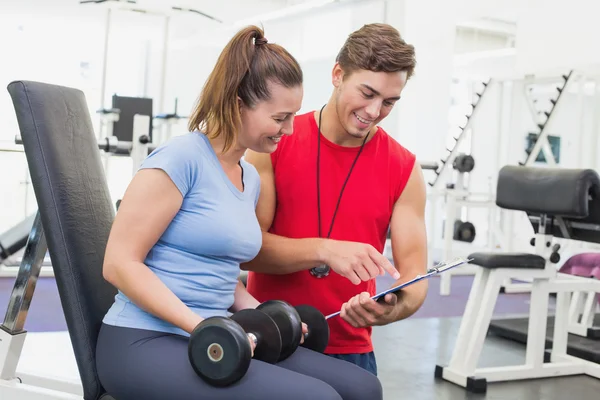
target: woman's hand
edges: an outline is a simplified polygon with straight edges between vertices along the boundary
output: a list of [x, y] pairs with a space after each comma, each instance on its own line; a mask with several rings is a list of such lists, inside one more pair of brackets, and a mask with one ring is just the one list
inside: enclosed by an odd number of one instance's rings
[[306, 324], [302, 322], [302, 332], [300, 344], [303, 344], [304, 342], [304, 337], [307, 333], [308, 335], [308, 328]]
[[254, 354], [254, 351], [256, 347], [254, 340], [250, 334], [248, 334], [248, 339], [250, 343], [251, 349], [251, 355], [253, 358]]

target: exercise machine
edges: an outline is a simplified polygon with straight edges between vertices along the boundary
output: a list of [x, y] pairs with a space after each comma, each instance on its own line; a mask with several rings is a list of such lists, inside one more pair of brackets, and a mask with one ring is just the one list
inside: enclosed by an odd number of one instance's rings
[[[110, 37], [113, 26], [113, 16], [119, 12], [158, 16], [163, 19], [162, 34], [160, 76], [159, 81], [160, 93], [157, 107], [158, 115], [169, 115], [164, 113], [164, 103], [166, 95], [168, 62], [169, 58], [169, 50], [172, 16], [179, 14], [193, 15], [216, 24], [223, 24], [223, 21], [198, 9], [166, 3], [161, 5], [159, 1], [152, 4], [140, 4], [136, 1], [128, 0], [80, 0], [79, 5], [86, 7], [99, 7], [106, 11], [103, 50], [103, 61], [99, 102], [100, 106], [98, 113], [101, 117], [101, 123], [105, 122], [109, 124], [120, 119], [119, 107], [114, 105], [114, 101], [111, 109], [105, 109], [105, 99], [106, 95]], [[106, 136], [112, 136], [109, 128], [105, 136], [102, 135], [103, 129], [99, 129], [97, 139], [101, 140]], [[146, 93], [147, 87], [146, 83], [143, 92]], [[147, 75], [144, 81], [148, 81]]]
[[[553, 239], [560, 238], [600, 244], [600, 176], [592, 169], [559, 169], [522, 166], [504, 166], [499, 172], [496, 203], [502, 209], [525, 212], [535, 233], [535, 253], [474, 253], [469, 256], [478, 267], [460, 327], [453, 353], [448, 366], [436, 366], [436, 377], [452, 382], [474, 392], [486, 392], [488, 382], [510, 381], [582, 374], [600, 378], [600, 364], [567, 353], [569, 326], [569, 309], [571, 305], [571, 294], [578, 292], [600, 292], [600, 280], [559, 273], [550, 260]], [[501, 286], [508, 279], [524, 279], [531, 279], [531, 302], [527, 326], [526, 359], [523, 365], [486, 368], [478, 368], [478, 363]], [[556, 293], [556, 307], [551, 349], [546, 352], [546, 341], [550, 293]]]
[[[504, 248], [506, 244], [505, 236], [498, 221], [499, 214], [491, 193], [475, 193], [468, 190], [467, 175], [473, 171], [476, 162], [472, 155], [461, 153], [454, 158], [452, 168], [453, 176], [452, 183], [448, 183], [444, 189], [434, 189], [428, 196], [431, 203], [430, 217], [434, 226], [437, 222], [438, 208], [438, 201], [443, 200], [444, 225], [442, 229], [442, 250], [441, 259], [449, 259], [459, 256], [465, 256], [470, 252], [477, 233], [475, 225], [469, 221], [469, 210], [475, 208], [487, 210], [487, 223], [488, 227], [486, 238], [487, 248]], [[459, 275], [474, 275], [477, 267], [468, 265], [463, 268], [452, 270], [440, 276], [440, 294], [445, 296], [450, 294], [452, 277]], [[432, 229], [433, 242], [436, 237], [437, 229]], [[435, 247], [433, 243], [430, 247]]]
[[0, 263], [24, 247], [27, 241], [27, 238], [32, 226], [35, 215], [33, 215], [26, 218], [19, 223], [0, 235]]
[[[519, 165], [526, 166], [533, 166], [538, 162], [543, 162], [552, 167], [558, 167], [560, 160], [554, 153], [549, 140], [551, 137], [549, 134], [552, 125], [561, 106], [565, 101], [564, 93], [581, 77], [572, 70], [558, 78], [562, 81], [555, 88], [554, 96], [549, 99], [550, 108], [546, 110], [541, 110], [536, 106], [537, 100], [532, 97], [533, 82], [530, 84], [524, 84], [523, 89], [531, 117], [540, 132], [535, 132], [529, 133], [529, 146], [525, 150], [525, 160], [519, 162]], [[504, 293], [528, 293], [531, 289], [531, 281], [519, 281], [507, 280], [500, 289]], [[560, 244], [555, 244], [560, 247]]]
[[[574, 292], [571, 301], [571, 306], [569, 310], [569, 333], [593, 339], [600, 339], [600, 327], [594, 326], [596, 313], [600, 316], [600, 296], [594, 292]], [[559, 270], [560, 273], [581, 277], [586, 277], [600, 280], [600, 253], [596, 252], [591, 253], [587, 252], [578, 254], [571, 257], [565, 262]]]
[[158, 123], [157, 129], [154, 131], [153, 138], [154, 143], [162, 143], [168, 140], [172, 137], [173, 133], [173, 127], [175, 126], [182, 120], [190, 118], [186, 116], [182, 116], [178, 114], [178, 99], [176, 98], [173, 112], [169, 113], [158, 114], [154, 118]]
[[[473, 99], [465, 116], [465, 122], [460, 125], [449, 140], [446, 151], [437, 164], [437, 168], [433, 169], [434, 177], [433, 181], [429, 182], [428, 205], [429, 258], [433, 260], [448, 259], [469, 254], [475, 246], [486, 249], [505, 248], [507, 244], [500, 224], [496, 223], [499, 216], [495, 206], [493, 193], [491, 186], [488, 192], [478, 193], [470, 190], [469, 184], [475, 165], [475, 159], [470, 150], [469, 138], [473, 137], [473, 124], [491, 93], [492, 80], [481, 82], [480, 88], [474, 94]], [[474, 275], [475, 269], [471, 266], [459, 269], [440, 276], [440, 294], [450, 295], [452, 276], [457, 275]], [[487, 213], [487, 232], [478, 232], [474, 223], [469, 220], [470, 209], [484, 209]], [[475, 243], [476, 235], [486, 238]]]

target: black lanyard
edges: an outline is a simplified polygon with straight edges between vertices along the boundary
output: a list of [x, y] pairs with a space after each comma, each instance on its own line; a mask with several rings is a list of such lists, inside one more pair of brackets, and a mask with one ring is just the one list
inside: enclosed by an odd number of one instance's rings
[[[318, 223], [318, 233], [319, 237], [322, 237], [321, 230], [321, 215], [320, 192], [320, 154], [321, 132], [321, 126], [322, 114], [325, 104], [321, 109], [319, 114], [318, 133], [317, 163], [316, 167], [317, 180], [317, 201]], [[342, 197], [347, 183], [351, 175], [355, 165], [362, 151], [369, 136], [369, 134], [367, 134], [363, 141], [359, 150], [351, 166], [340, 192], [332, 218], [329, 230], [328, 229], [327, 237], [329, 240]], [[329, 275], [330, 267], [324, 264], [310, 269], [310, 273], [317, 278], [321, 278]]]

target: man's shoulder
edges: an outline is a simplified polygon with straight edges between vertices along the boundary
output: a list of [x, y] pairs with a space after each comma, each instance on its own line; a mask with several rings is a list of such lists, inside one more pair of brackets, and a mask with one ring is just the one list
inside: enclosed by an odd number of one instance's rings
[[315, 110], [311, 110], [295, 116], [294, 121], [294, 125], [297, 126], [303, 126], [308, 127], [314, 120], [314, 116]]
[[402, 144], [395, 138], [391, 135], [383, 128], [379, 126], [379, 132], [380, 140], [385, 146], [388, 150], [391, 157], [397, 159], [404, 161], [406, 160], [411, 161], [416, 157], [415, 154]]
[[302, 114], [296, 115], [294, 119], [293, 130], [294, 128], [292, 135], [287, 136], [286, 140], [294, 139], [296, 140], [300, 139], [301, 140], [312, 132], [317, 128], [316, 123], [314, 119], [314, 111], [309, 111]]
[[304, 143], [307, 138], [316, 130], [316, 123], [314, 119], [314, 111], [310, 111], [294, 116], [293, 131], [292, 135], [283, 135], [278, 146], [278, 150], [293, 146], [298, 143]]

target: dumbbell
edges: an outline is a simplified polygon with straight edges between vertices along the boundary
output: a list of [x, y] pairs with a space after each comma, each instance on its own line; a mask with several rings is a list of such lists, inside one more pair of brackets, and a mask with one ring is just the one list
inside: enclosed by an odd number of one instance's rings
[[453, 160], [453, 168], [458, 171], [462, 173], [471, 172], [474, 168], [475, 163], [474, 158], [470, 155], [464, 154], [460, 154]]
[[[278, 327], [281, 334], [282, 347], [278, 361], [283, 361], [293, 354], [299, 346], [323, 353], [329, 341], [329, 327], [325, 318], [322, 313], [312, 306], [306, 305], [302, 305], [295, 307], [286, 302], [279, 300], [269, 300], [259, 305], [256, 309], [265, 313], [274, 320]], [[308, 332], [304, 339], [304, 343], [300, 344], [302, 336], [302, 321], [308, 326]]]
[[[264, 312], [253, 309], [245, 309], [235, 313], [229, 318], [217, 316], [204, 319], [191, 333], [188, 348], [188, 356], [193, 369], [201, 378], [211, 385], [221, 387], [228, 386], [238, 381], [246, 374], [252, 358], [273, 364], [278, 361], [282, 348], [282, 341], [279, 329], [275, 321]], [[253, 357], [249, 336], [256, 344]]]
[[304, 341], [301, 346], [315, 351], [321, 353], [323, 353], [328, 344], [330, 332], [328, 323], [324, 315], [317, 309], [309, 305], [299, 305], [295, 307], [300, 316], [302, 322], [306, 324], [308, 328], [308, 332], [305, 336]]

